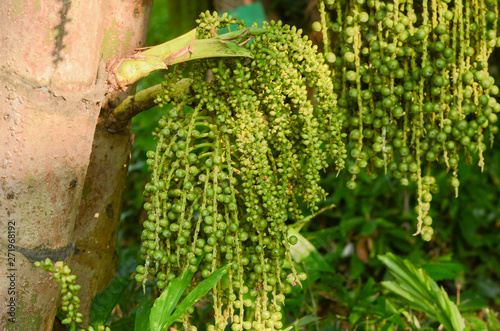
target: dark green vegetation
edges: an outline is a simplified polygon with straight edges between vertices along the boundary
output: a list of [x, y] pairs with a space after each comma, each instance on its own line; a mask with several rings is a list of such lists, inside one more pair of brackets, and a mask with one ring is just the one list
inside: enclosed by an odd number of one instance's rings
[[[500, 330], [498, 315], [500, 304], [500, 147], [497, 141], [489, 148], [497, 104], [485, 61], [493, 46], [488, 32], [467, 37], [456, 27], [482, 24], [487, 31], [497, 29], [489, 14], [465, 15], [491, 3], [480, 1], [414, 1], [416, 22], [409, 9], [413, 1], [394, 1], [339, 1], [342, 11], [327, 4], [323, 18], [309, 30], [312, 20], [302, 27], [313, 38], [330, 38], [330, 46], [325, 45], [325, 58], [331, 65], [337, 79], [333, 81], [349, 138], [347, 169], [340, 172], [315, 149], [290, 147], [297, 159], [286, 159], [277, 147], [277, 135], [257, 135], [272, 129], [272, 111], [287, 114], [301, 103], [310, 106], [304, 93], [293, 102], [286, 91], [295, 89], [280, 74], [287, 59], [270, 63], [278, 52], [273, 47], [288, 47], [283, 27], [265, 27], [269, 31], [254, 38], [248, 49], [261, 46], [266, 52], [255, 51], [255, 63], [268, 63], [253, 71], [244, 60], [211, 60], [169, 69], [167, 83], [184, 75], [196, 81], [189, 94], [174, 100], [157, 99], [164, 106], [139, 115], [132, 121], [136, 136], [120, 239], [121, 246], [119, 275], [106, 294], [95, 299], [93, 322], [106, 323], [114, 330], [146, 330], [149, 325], [165, 325], [171, 316], [181, 316], [172, 328], [223, 329], [228, 320], [221, 316], [225, 308], [234, 319], [225, 329], [270, 328], [280, 329], [291, 325], [295, 330], [437, 330], [441, 324], [448, 330]], [[170, 23], [155, 21], [168, 16], [165, 3], [157, 2], [150, 29], [156, 33]], [[285, 137], [308, 146], [308, 126], [294, 126]], [[216, 281], [222, 277], [221, 265], [229, 270], [211, 293], [193, 306], [182, 304], [208, 292], [205, 281]], [[291, 173], [295, 194], [282, 197], [283, 181]], [[163, 81], [163, 76], [147, 77], [144, 88]], [[280, 160], [283, 164], [279, 177], [267, 169]], [[258, 110], [245, 103], [242, 95], [265, 106]], [[283, 109], [273, 110], [267, 106], [276, 100], [285, 100]], [[237, 173], [244, 166], [256, 171], [252, 178]], [[318, 107], [333, 103], [328, 94], [319, 97]], [[289, 286], [286, 275], [301, 279], [301, 286]], [[317, 87], [321, 76], [314, 71], [308, 85]], [[148, 42], [155, 45], [176, 36], [168, 35]], [[301, 173], [305, 159], [318, 164]], [[429, 5], [428, 23], [423, 24], [424, 3]], [[169, 314], [160, 317], [158, 305], [168, 307]], [[319, 118], [326, 112], [314, 110], [309, 119]], [[456, 179], [460, 173], [460, 195], [456, 197]], [[198, 210], [204, 219], [203, 225], [194, 221]], [[318, 134], [319, 142], [327, 146], [333, 143]], [[254, 138], [251, 145], [234, 132]], [[209, 68], [215, 74], [209, 82], [204, 81]], [[279, 86], [282, 93], [270, 93], [269, 86]], [[412, 235], [420, 230], [418, 219], [423, 222], [422, 237]], [[494, 62], [489, 61], [492, 75], [499, 71]], [[235, 120], [238, 114], [248, 114], [245, 120]], [[262, 222], [265, 214], [272, 214], [271, 221]], [[302, 54], [307, 59], [318, 59], [314, 54]], [[110, 314], [117, 302], [120, 312]], [[277, 202], [264, 204], [264, 196]], [[130, 283], [130, 274], [139, 281]], [[461, 131], [462, 120], [468, 126]], [[404, 4], [396, 11], [394, 4]], [[288, 240], [283, 233], [288, 226]], [[253, 79], [255, 86], [244, 82]], [[328, 127], [317, 124], [324, 132]]]
[[472, 155], [479, 155], [479, 165], [483, 169], [486, 140], [498, 132], [497, 117], [500, 107], [494, 97], [499, 91], [488, 71], [488, 58], [497, 44], [497, 8], [490, 8], [496, 1], [371, 1], [326, 1], [320, 5], [321, 23], [316, 21], [313, 27], [322, 32], [325, 43], [325, 55], [335, 69], [335, 87], [339, 94], [338, 103], [344, 113], [345, 130], [349, 135], [351, 163], [347, 169], [354, 177], [347, 185], [352, 188], [356, 185], [354, 181], [361, 168], [365, 168], [369, 177], [374, 177], [383, 172], [391, 172], [405, 187], [411, 182], [417, 182], [418, 204], [418, 222], [417, 233], [421, 233], [424, 240], [430, 240], [433, 234], [432, 219], [428, 214], [433, 194], [438, 192], [431, 171], [437, 163], [450, 173], [450, 185], [458, 189], [458, 163], [461, 157], [472, 162]]

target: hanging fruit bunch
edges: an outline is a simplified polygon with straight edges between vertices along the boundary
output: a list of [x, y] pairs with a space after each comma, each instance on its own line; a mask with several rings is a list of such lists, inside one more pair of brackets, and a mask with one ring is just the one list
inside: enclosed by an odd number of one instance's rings
[[497, 37], [498, 6], [496, 0], [326, 0], [319, 3], [321, 21], [313, 23], [313, 29], [322, 32], [326, 59], [335, 68], [333, 77], [334, 89], [339, 94], [338, 105], [343, 114], [345, 132], [349, 135], [349, 160], [348, 171], [353, 175], [347, 186], [354, 190], [356, 175], [364, 168], [369, 176], [376, 177], [381, 171], [392, 173], [403, 186], [415, 181], [418, 187], [418, 231], [424, 240], [430, 240], [433, 233], [431, 216], [427, 215], [432, 196], [438, 190], [430, 170], [438, 164], [446, 167], [451, 175], [450, 182], [458, 194], [458, 162], [461, 157], [471, 161], [473, 156], [478, 156], [480, 168], [484, 167], [485, 136], [491, 140], [498, 131], [496, 124], [500, 106], [494, 97], [499, 91], [488, 71], [488, 59], [494, 47], [500, 43]]
[[[325, 197], [325, 192], [319, 185], [320, 173], [332, 160], [341, 170], [347, 153], [342, 141], [341, 118], [337, 111], [330, 70], [309, 40], [293, 27], [272, 22], [260, 28], [246, 28], [243, 23], [226, 15], [221, 17], [207, 12], [199, 17], [198, 38], [215, 37], [219, 28], [237, 24], [239, 33], [233, 38], [253, 53], [253, 59], [232, 58], [203, 60], [194, 64], [189, 74], [191, 82], [189, 91], [171, 100], [168, 95], [182, 75], [180, 68], [169, 75], [164, 85], [165, 93], [156, 99], [160, 106], [171, 104], [154, 133], [157, 143], [157, 150], [147, 152], [151, 181], [145, 187], [144, 195], [148, 200], [144, 207], [148, 213], [148, 220], [144, 222], [141, 253], [145, 263], [137, 268], [136, 280], [144, 284], [152, 275], [157, 279], [156, 286], [162, 290], [173, 278], [188, 270], [205, 278], [223, 265], [232, 264], [223, 280], [212, 291], [215, 323], [210, 329], [223, 330], [229, 322], [232, 330], [253, 329], [282, 329], [281, 305], [292, 286], [305, 279], [305, 274], [295, 271], [289, 247], [297, 242], [297, 237], [288, 235], [286, 221], [303, 219], [301, 205], [316, 211], [316, 203]], [[289, 264], [290, 270], [283, 269], [285, 261]]]

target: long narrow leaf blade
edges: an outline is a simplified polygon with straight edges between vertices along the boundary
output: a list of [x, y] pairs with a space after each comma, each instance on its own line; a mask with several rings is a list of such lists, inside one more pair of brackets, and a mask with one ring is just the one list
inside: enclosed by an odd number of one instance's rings
[[134, 328], [135, 331], [149, 331], [150, 329], [150, 324], [149, 319], [151, 308], [148, 303], [147, 297], [143, 297], [139, 302], [139, 306], [137, 310], [135, 319]]
[[184, 299], [179, 305], [175, 311], [168, 319], [166, 323], [162, 326], [161, 330], [168, 328], [171, 324], [183, 314], [199, 300], [206, 295], [225, 274], [227, 269], [231, 265], [225, 265], [217, 270], [204, 280], [195, 287]]
[[[115, 84], [122, 88], [135, 82], [156, 70], [165, 69], [170, 65], [193, 60], [217, 57], [240, 57], [253, 58], [252, 52], [233, 41], [213, 38], [209, 39], [196, 39], [196, 30], [194, 29], [187, 33], [174, 39], [161, 44], [122, 60], [112, 72]], [[257, 34], [261, 33], [256, 31]]]
[[123, 293], [131, 282], [131, 280], [126, 277], [115, 277], [112, 281], [108, 287], [102, 292], [97, 295], [92, 302], [90, 314], [90, 319], [91, 325], [101, 325], [105, 324], [115, 306]]
[[454, 302], [451, 301], [444, 289], [439, 287], [435, 281], [422, 269], [417, 269], [409, 260], [402, 260], [390, 253], [377, 257], [383, 262], [397, 281], [390, 281], [382, 282], [383, 286], [401, 297], [411, 305], [415, 309], [424, 312], [428, 317], [437, 321], [443, 325], [446, 330], [461, 331], [465, 329], [465, 322]]
[[427, 295], [428, 293], [426, 285], [424, 280], [414, 267], [410, 264], [398, 259], [397, 257], [390, 253], [389, 253], [384, 256], [381, 255], [377, 258], [384, 263], [391, 273], [402, 285], [402, 287], [411, 288], [413, 292], [423, 298], [430, 299]]
[[160, 328], [160, 326], [164, 325], [171, 315], [185, 290], [189, 285], [194, 274], [187, 270], [183, 277], [181, 276], [173, 279], [160, 296], [155, 301], [150, 314], [150, 328], [153, 330], [164, 330], [164, 328]]

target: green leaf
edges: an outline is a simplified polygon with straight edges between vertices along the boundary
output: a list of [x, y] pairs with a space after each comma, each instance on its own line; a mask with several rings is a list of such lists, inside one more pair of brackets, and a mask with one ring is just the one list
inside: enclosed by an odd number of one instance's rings
[[377, 301], [380, 306], [380, 311], [374, 311], [377, 316], [377, 312], [380, 317], [375, 323], [379, 325], [384, 323], [383, 322], [387, 321], [389, 325], [395, 324], [400, 326], [404, 329], [408, 329], [408, 325], [405, 321], [401, 316], [405, 308], [401, 308], [397, 309], [393, 303], [387, 298], [380, 298]]
[[476, 331], [483, 330], [489, 330], [486, 322], [480, 319], [473, 313], [469, 313], [463, 316], [467, 319], [467, 324], [471, 329], [472, 330], [478, 330]]
[[134, 330], [139, 331], [149, 331], [150, 329], [149, 318], [151, 310], [151, 308], [146, 297], [144, 297], [139, 301], [139, 306], [136, 312], [136, 314], [134, 326]]
[[356, 301], [362, 303], [366, 304], [370, 300], [370, 296], [371, 298], [379, 292], [373, 289], [375, 283], [374, 279], [370, 277], [362, 289], [356, 297]]
[[391, 313], [394, 314], [398, 313], [398, 311], [395, 306], [391, 301], [386, 298], [384, 300], [384, 307], [386, 311]]
[[391, 222], [383, 218], [379, 217], [379, 218], [374, 219], [375, 224], [378, 226], [385, 228], [393, 228], [395, 227], [394, 223]]
[[115, 277], [112, 281], [108, 287], [102, 292], [97, 295], [92, 302], [90, 314], [90, 321], [91, 325], [104, 325], [106, 322], [121, 296], [131, 282], [131, 280], [126, 277]]
[[373, 309], [372, 304], [373, 300], [374, 301], [373, 297], [379, 292], [373, 289], [375, 282], [373, 278], [369, 278], [365, 285], [361, 288], [361, 279], [359, 282], [354, 299], [350, 300], [348, 305], [350, 312], [348, 319], [351, 326], [356, 325], [361, 318], [373, 312], [371, 310]]
[[469, 298], [471, 299], [463, 300], [461, 301], [459, 306], [458, 307], [460, 311], [465, 312], [463, 311], [480, 310], [488, 307], [487, 303], [483, 300], [479, 298]]
[[477, 293], [486, 297], [493, 300], [499, 297], [500, 297], [500, 287], [498, 283], [489, 278], [482, 277], [474, 281], [477, 288], [476, 293]]
[[[338, 227], [330, 227], [332, 228], [327, 228], [312, 232], [307, 232], [308, 241], [314, 246], [318, 249], [328, 246], [331, 242], [333, 240], [344, 238], [341, 234]], [[341, 254], [337, 252], [338, 253], [331, 253], [327, 255], [331, 256], [337, 254]]]
[[199, 300], [207, 294], [215, 285], [222, 277], [226, 272], [227, 268], [230, 267], [230, 263], [220, 268], [213, 273], [196, 286], [184, 299], [180, 304], [172, 315], [168, 319], [165, 325], [162, 326], [161, 330], [163, 330], [170, 326], [173, 322], [183, 314]]
[[362, 275], [365, 271], [365, 264], [361, 261], [357, 255], [358, 254], [352, 254], [350, 258], [350, 278], [355, 279]]
[[[237, 42], [227, 39], [228, 36], [224, 35], [218, 36], [218, 39], [214, 38], [206, 39], [196, 39], [196, 29], [194, 29], [174, 39], [153, 47], [122, 60], [116, 68], [112, 68], [112, 74], [116, 84], [122, 88], [131, 84], [157, 70], [164, 69], [171, 65], [187, 61], [215, 57], [242, 57], [253, 58], [253, 54], [244, 47], [239, 46]], [[252, 35], [252, 31], [259, 35], [261, 33], [259, 28], [249, 28], [244, 31], [238, 31], [237, 34], [243, 38]]]
[[434, 306], [426, 301], [419, 298], [415, 295], [410, 293], [397, 283], [398, 282], [389, 281], [382, 282], [382, 286], [394, 293], [400, 296], [408, 302], [412, 308], [421, 311], [426, 311], [430, 318], [436, 319], [436, 314], [434, 310]]
[[364, 315], [363, 312], [358, 312], [354, 310], [349, 314], [349, 322], [351, 326], [354, 326], [360, 318]]
[[458, 274], [466, 269], [462, 264], [453, 262], [440, 262], [436, 263], [424, 264], [422, 267], [431, 277], [433, 280], [438, 281], [446, 279], [455, 279], [460, 275]]
[[[431, 305], [433, 298], [429, 294], [430, 289], [431, 291], [432, 283], [426, 282], [422, 271], [416, 269], [412, 264], [407, 261], [398, 260], [393, 254], [389, 253], [385, 256], [377, 256], [389, 269], [391, 273], [398, 281], [403, 292], [408, 292], [408, 297], [413, 297], [415, 303]], [[437, 289], [437, 286], [434, 282], [434, 285]]]
[[495, 313], [495, 311], [491, 309], [488, 309], [487, 312], [487, 317], [489, 328], [489, 330], [493, 331], [494, 330], [500, 330], [500, 322], [496, 316]]
[[335, 297], [343, 304], [349, 306], [347, 307], [352, 307], [353, 305], [354, 300], [351, 296], [345, 285], [346, 281], [346, 280], [341, 274], [337, 273], [333, 277], [327, 276], [326, 279], [327, 284], [332, 287], [335, 291]]
[[181, 276], [174, 278], [159, 297], [155, 301], [150, 314], [150, 328], [154, 331], [159, 330], [163, 330], [167, 327], [161, 327], [166, 323], [185, 290], [189, 285], [194, 274], [188, 270]]
[[368, 236], [372, 234], [376, 231], [377, 227], [376, 223], [372, 220], [367, 220], [369, 221], [366, 221], [362, 224], [360, 234], [366, 236]]
[[323, 257], [311, 243], [298, 232], [294, 228], [289, 228], [288, 233], [290, 235], [295, 235], [298, 239], [297, 244], [290, 246], [290, 251], [294, 261], [298, 263], [305, 262], [307, 269], [310, 273], [321, 271], [331, 273], [335, 272], [333, 268], [330, 264], [329, 265]]
[[436, 284], [424, 270], [415, 268], [411, 262], [407, 260], [401, 260], [391, 253], [384, 255], [379, 255], [377, 258], [383, 262], [397, 281], [388, 281], [382, 282], [382, 285], [389, 290], [402, 297], [413, 308], [424, 312], [428, 317], [437, 321], [443, 325], [448, 330], [452, 330], [461, 331], [465, 329], [465, 325], [464, 320], [454, 302], [450, 300], [446, 292]]
[[318, 321], [320, 319], [316, 316], [310, 315], [306, 315], [295, 321], [289, 328], [293, 328], [295, 326], [299, 327], [297, 328], [302, 328], [312, 323], [314, 323]]
[[362, 225], [366, 222], [366, 218], [364, 217], [354, 217], [352, 218], [346, 219], [342, 219], [340, 223], [340, 228], [343, 235], [345, 235], [356, 226], [360, 224]]

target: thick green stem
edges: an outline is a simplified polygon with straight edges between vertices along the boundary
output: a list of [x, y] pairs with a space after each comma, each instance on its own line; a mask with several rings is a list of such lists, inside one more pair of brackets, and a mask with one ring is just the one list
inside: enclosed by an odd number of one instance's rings
[[[116, 132], [122, 130], [134, 116], [155, 106], [156, 105], [155, 100], [162, 91], [162, 84], [159, 84], [138, 92], [134, 95], [132, 95], [123, 100], [116, 108], [112, 110], [107, 120], [106, 127], [109, 132]], [[175, 87], [170, 90], [168, 95], [170, 98], [174, 98], [187, 90], [190, 85], [190, 79], [186, 78], [179, 80], [175, 85]]]
[[232, 32], [209, 39], [196, 39], [196, 30], [194, 29], [187, 33], [175, 39], [153, 47], [120, 61], [110, 69], [110, 84], [115, 88], [123, 88], [146, 76], [153, 71], [161, 69], [165, 69], [170, 65], [197, 59], [217, 57], [242, 57], [253, 58], [252, 53], [237, 43], [241, 39], [245, 43], [246, 39], [263, 32], [258, 28], [250, 28], [244, 30]]
[[[231, 32], [208, 39], [196, 39], [196, 33], [195, 29], [179, 37], [122, 60], [110, 68], [109, 82], [115, 89], [122, 88], [135, 82], [153, 71], [166, 68], [170, 65], [190, 60], [215, 57], [242, 57], [253, 58], [253, 53], [241, 46], [257, 35], [264, 34], [266, 30], [256, 27], [246, 29]], [[155, 100], [162, 90], [161, 84], [157, 85], [141, 91], [127, 98], [111, 112], [106, 123], [106, 127], [109, 132], [121, 131], [134, 116], [155, 106]], [[189, 79], [183, 79], [178, 82], [169, 94], [171, 98], [175, 97], [187, 90], [190, 84]]]

